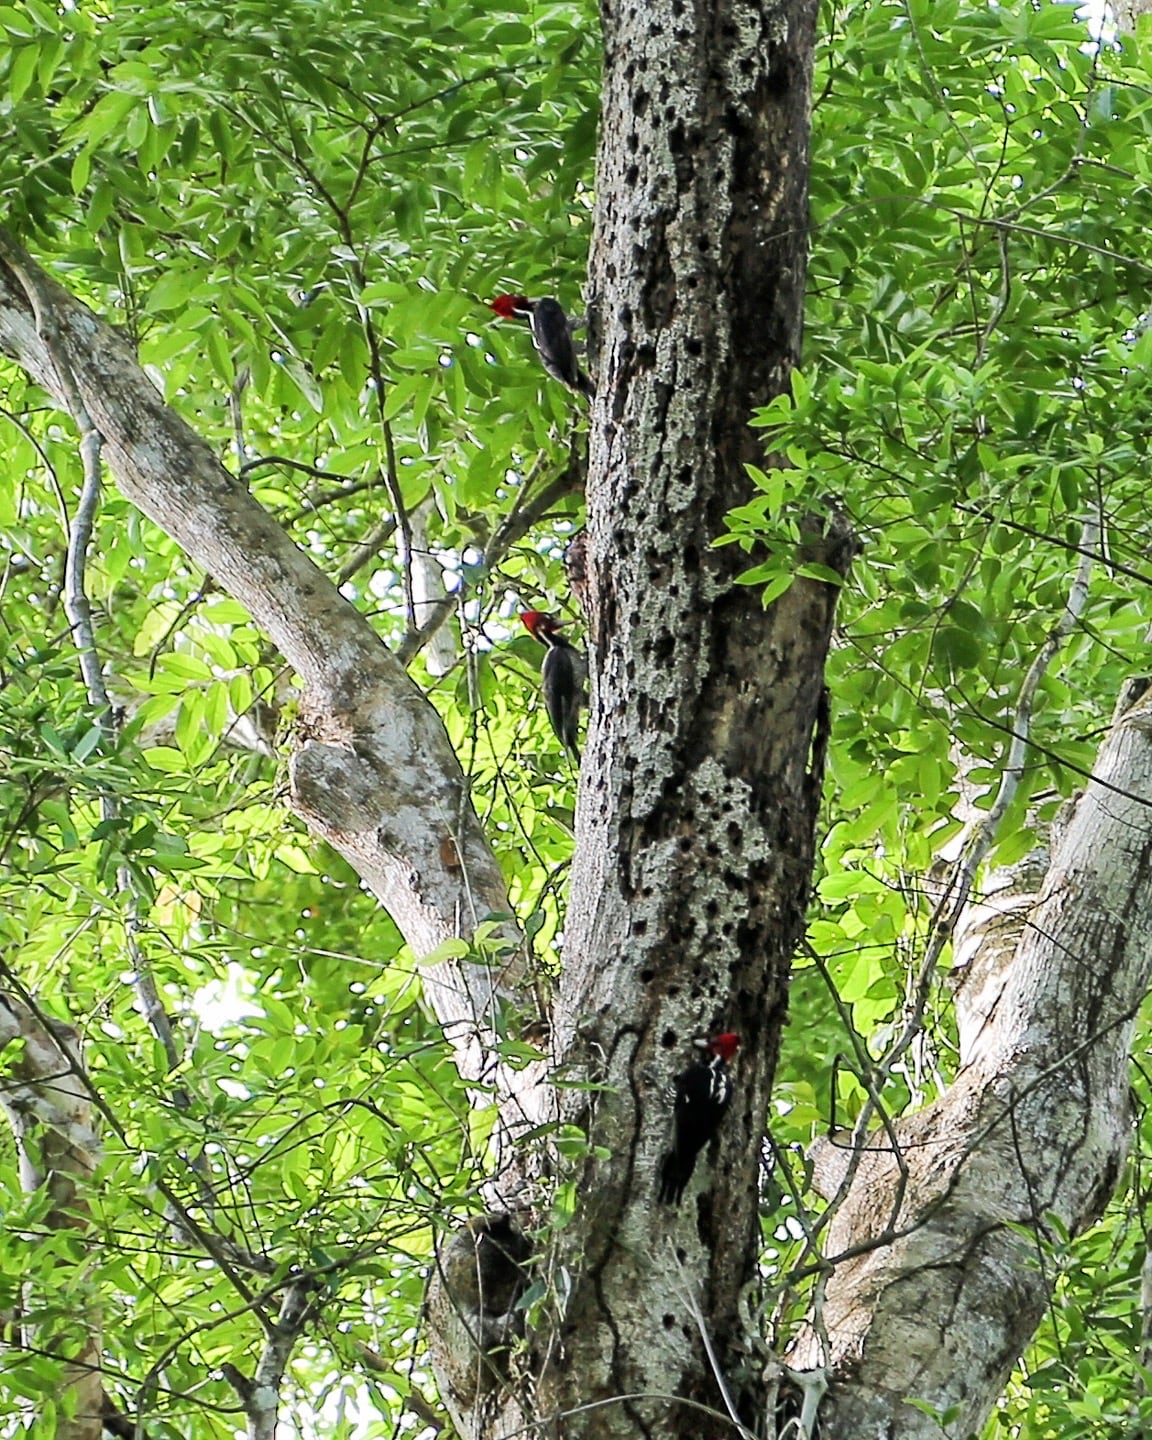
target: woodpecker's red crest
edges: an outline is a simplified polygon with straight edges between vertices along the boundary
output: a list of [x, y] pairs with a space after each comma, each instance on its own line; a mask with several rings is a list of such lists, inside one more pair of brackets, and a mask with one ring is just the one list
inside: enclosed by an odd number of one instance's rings
[[532, 311], [532, 303], [526, 296], [509, 294], [503, 294], [496, 297], [488, 303], [490, 308], [501, 318], [516, 318], [523, 316], [530, 315]]
[[708, 1043], [707, 1049], [715, 1056], [726, 1063], [730, 1061], [740, 1047], [740, 1036], [733, 1032], [724, 1032], [712, 1038]]
[[557, 634], [563, 627], [563, 623], [549, 613], [530, 610], [520, 614], [521, 621], [529, 631], [536, 639], [545, 641], [547, 637]]

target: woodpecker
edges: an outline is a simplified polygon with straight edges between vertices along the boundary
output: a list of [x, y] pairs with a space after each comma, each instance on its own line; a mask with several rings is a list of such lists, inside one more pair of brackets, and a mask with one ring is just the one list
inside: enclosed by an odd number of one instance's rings
[[713, 1139], [732, 1098], [733, 1084], [727, 1065], [740, 1046], [738, 1034], [727, 1032], [718, 1035], [707, 1042], [702, 1057], [676, 1078], [674, 1094], [674, 1138], [672, 1148], [662, 1159], [658, 1202], [678, 1205], [694, 1170], [697, 1156]]
[[537, 611], [521, 612], [521, 620], [533, 637], [547, 647], [542, 666], [542, 688], [547, 712], [554, 732], [563, 745], [578, 763], [580, 759], [577, 735], [579, 714], [586, 671], [585, 659], [560, 632], [562, 623], [550, 614]]
[[520, 295], [504, 294], [489, 302], [489, 307], [501, 318], [529, 317], [533, 340], [545, 371], [569, 389], [592, 401], [596, 389], [591, 379], [579, 366], [571, 333], [578, 323], [569, 319], [558, 302], [550, 296], [534, 300]]

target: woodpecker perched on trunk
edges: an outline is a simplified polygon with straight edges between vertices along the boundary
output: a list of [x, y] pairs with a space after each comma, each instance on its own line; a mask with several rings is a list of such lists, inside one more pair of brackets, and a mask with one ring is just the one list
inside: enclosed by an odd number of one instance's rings
[[488, 304], [500, 318], [529, 317], [533, 340], [546, 372], [574, 392], [582, 395], [590, 401], [594, 398], [595, 388], [591, 378], [579, 367], [572, 333], [578, 322], [570, 320], [556, 300], [548, 297], [533, 300], [525, 296], [506, 294], [497, 297]]
[[733, 1083], [727, 1065], [739, 1048], [740, 1040], [735, 1033], [725, 1032], [707, 1042], [704, 1055], [675, 1079], [674, 1144], [662, 1161], [658, 1200], [678, 1206], [694, 1170], [697, 1156], [715, 1136], [732, 1097]]
[[562, 623], [550, 614], [530, 610], [519, 617], [532, 636], [547, 647], [542, 666], [542, 687], [546, 708], [553, 730], [564, 746], [578, 763], [580, 758], [577, 735], [579, 712], [582, 701], [586, 667], [584, 658], [560, 632]]

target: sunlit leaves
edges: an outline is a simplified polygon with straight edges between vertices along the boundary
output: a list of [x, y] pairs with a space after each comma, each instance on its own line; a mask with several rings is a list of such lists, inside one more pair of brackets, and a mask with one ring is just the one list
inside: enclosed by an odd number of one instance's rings
[[[1000, 824], [990, 862], [1003, 867], [1024, 859], [1087, 772], [1121, 684], [1148, 669], [1149, 588], [1147, 307], [1148, 247], [1132, 201], [1147, 188], [1150, 76], [1146, 43], [1094, 50], [1073, 6], [1049, 4], [971, 7], [908, 0], [824, 11], [826, 38], [816, 81], [810, 290], [802, 377], [755, 418], [766, 447], [790, 468], [752, 470], [758, 493], [729, 517], [732, 535], [750, 555], [745, 581], [777, 594], [797, 565], [795, 507], [846, 511], [864, 545], [838, 603], [839, 629], [828, 664], [832, 709], [825, 831], [809, 930], [813, 954], [800, 962], [792, 1009], [804, 1043], [785, 1047], [776, 1137], [783, 1147], [858, 1112], [867, 1097], [858, 1054], [881, 1058], [908, 1015], [940, 892], [936, 867], [954, 855], [962, 822], [988, 813], [1013, 738], [1024, 677], [1062, 617], [1086, 547], [1092, 560], [1087, 608], [1052, 657], [1029, 714], [1032, 740], [1016, 797]], [[1139, 1385], [1123, 1352], [1110, 1361], [1090, 1335], [1102, 1307], [1076, 1297], [1123, 1288], [1122, 1263], [1106, 1277], [1077, 1276], [1041, 1341], [1036, 1386], [1015, 1391], [988, 1433], [1106, 1435], [1137, 1421], [1116, 1399]], [[947, 989], [931, 984], [920, 1068], [902, 1061], [884, 1097], [890, 1107], [929, 1098], [955, 1065]], [[1085, 545], [1085, 518], [1100, 520], [1104, 537]]]
[[[126, 326], [156, 384], [235, 471], [247, 460], [246, 483], [331, 575], [349, 562], [344, 591], [393, 642], [405, 627], [392, 493], [427, 508], [427, 544], [471, 590], [454, 667], [440, 679], [415, 668], [444, 712], [542, 968], [556, 966], [575, 782], [538, 702], [538, 649], [514, 618], [528, 602], [558, 609], [558, 557], [580, 507], [566, 500], [496, 570], [482, 552], [511, 506], [563, 466], [578, 410], [542, 374], [522, 326], [498, 326], [483, 301], [502, 287], [557, 291], [576, 308], [586, 246], [596, 104], [594, 11], [572, 4], [386, 6], [247, 3], [54, 9], [32, 0], [0, 11], [0, 78], [6, 105], [0, 195], [28, 244], [101, 311]], [[296, 714], [292, 680], [245, 615], [109, 489], [85, 576], [120, 739], [109, 743], [80, 684], [61, 598], [64, 506], [72, 513], [79, 476], [73, 436], [18, 374], [4, 369], [4, 533], [0, 788], [4, 851], [0, 937], [21, 978], [61, 1016], [85, 1017], [88, 1066], [107, 1110], [90, 1271], [102, 1288], [111, 1384], [130, 1396], [163, 1351], [166, 1389], [144, 1397], [146, 1427], [160, 1435], [172, 1396], [233, 1408], [237, 1397], [214, 1367], [248, 1361], [260, 1327], [223, 1272], [173, 1232], [169, 1202], [279, 1275], [293, 1265], [318, 1266], [331, 1291], [323, 1356], [308, 1373], [328, 1377], [335, 1354], [359, 1397], [362, 1337], [396, 1369], [377, 1397], [385, 1415], [410, 1385], [411, 1345], [436, 1218], [470, 1208], [493, 1114], [472, 1105], [419, 1003], [421, 969], [346, 866], [317, 850], [284, 812], [280, 763]], [[20, 1284], [50, 1285], [54, 1257], [4, 1149], [5, 1256], [20, 1255]], [[177, 1072], [138, 1014], [132, 982], [137, 965], [147, 966], [176, 1029]], [[20, 1384], [6, 1371], [0, 1409], [58, 1389], [58, 1371], [20, 1359]], [[222, 1434], [212, 1412], [179, 1402], [179, 1434]], [[528, 1047], [509, 1033], [505, 1063], [526, 1064]], [[306, 1384], [318, 1409], [329, 1379]]]

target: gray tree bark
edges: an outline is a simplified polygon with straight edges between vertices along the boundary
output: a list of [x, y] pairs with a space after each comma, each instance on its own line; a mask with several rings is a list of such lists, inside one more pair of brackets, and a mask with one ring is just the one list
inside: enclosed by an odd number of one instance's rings
[[[83, 1260], [90, 1239], [91, 1215], [88, 1186], [100, 1158], [99, 1139], [93, 1127], [93, 1111], [77, 1031], [50, 1021], [13, 993], [0, 993], [0, 1053], [16, 1042], [23, 1042], [5, 1077], [0, 1100], [17, 1146], [22, 1186], [27, 1193], [42, 1191], [48, 1201], [40, 1222], [47, 1231], [72, 1233], [76, 1259]], [[23, 1298], [30, 1316], [20, 1342], [64, 1359], [55, 1432], [59, 1440], [101, 1440], [103, 1415], [102, 1312], [83, 1282], [83, 1266], [65, 1259], [66, 1247], [58, 1247], [60, 1286], [28, 1288]]]
[[[1014, 890], [979, 907], [980, 937], [958, 1000], [962, 1069], [945, 1097], [894, 1125], [894, 1138], [874, 1134], [831, 1227], [826, 1252], [832, 1267], [821, 1314], [829, 1351], [810, 1328], [789, 1357], [801, 1369], [827, 1363], [834, 1379], [821, 1414], [821, 1436], [927, 1440], [942, 1433], [964, 1437], [981, 1426], [1043, 1313], [1051, 1288], [1038, 1246], [1051, 1237], [1050, 1216], [1074, 1235], [1099, 1218], [1120, 1174], [1130, 1139], [1128, 1060], [1134, 1018], [1152, 975], [1152, 691], [1123, 711], [1100, 751], [1092, 778], [1058, 835], [1040, 889], [1030, 905]], [[828, 1141], [816, 1154], [818, 1182], [831, 1200], [844, 1174], [849, 1152]]]
[[[599, 372], [589, 471], [587, 573], [596, 695], [581, 790], [563, 977], [555, 1021], [559, 1056], [604, 1088], [580, 1118], [596, 1151], [582, 1171], [577, 1223], [560, 1238], [551, 1266], [571, 1287], [543, 1362], [537, 1402], [574, 1436], [698, 1436], [756, 1419], [757, 1387], [734, 1378], [745, 1359], [741, 1300], [759, 1249], [758, 1178], [762, 1131], [786, 1008], [789, 965], [804, 924], [823, 765], [824, 666], [838, 587], [802, 578], [766, 610], [758, 591], [735, 582], [751, 561], [736, 547], [714, 548], [728, 511], [752, 495], [746, 464], [769, 464], [747, 420], [784, 388], [799, 357], [805, 275], [810, 84], [816, 6], [811, 2], [641, 5], [604, 5], [605, 72], [591, 282], [593, 359]], [[736, 1097], [712, 1164], [705, 1155], [679, 1209], [657, 1203], [659, 1158], [670, 1142], [670, 1082], [693, 1059], [692, 1038], [726, 1029], [741, 1034]], [[800, 555], [845, 573], [853, 545], [842, 527], [808, 522]]]

